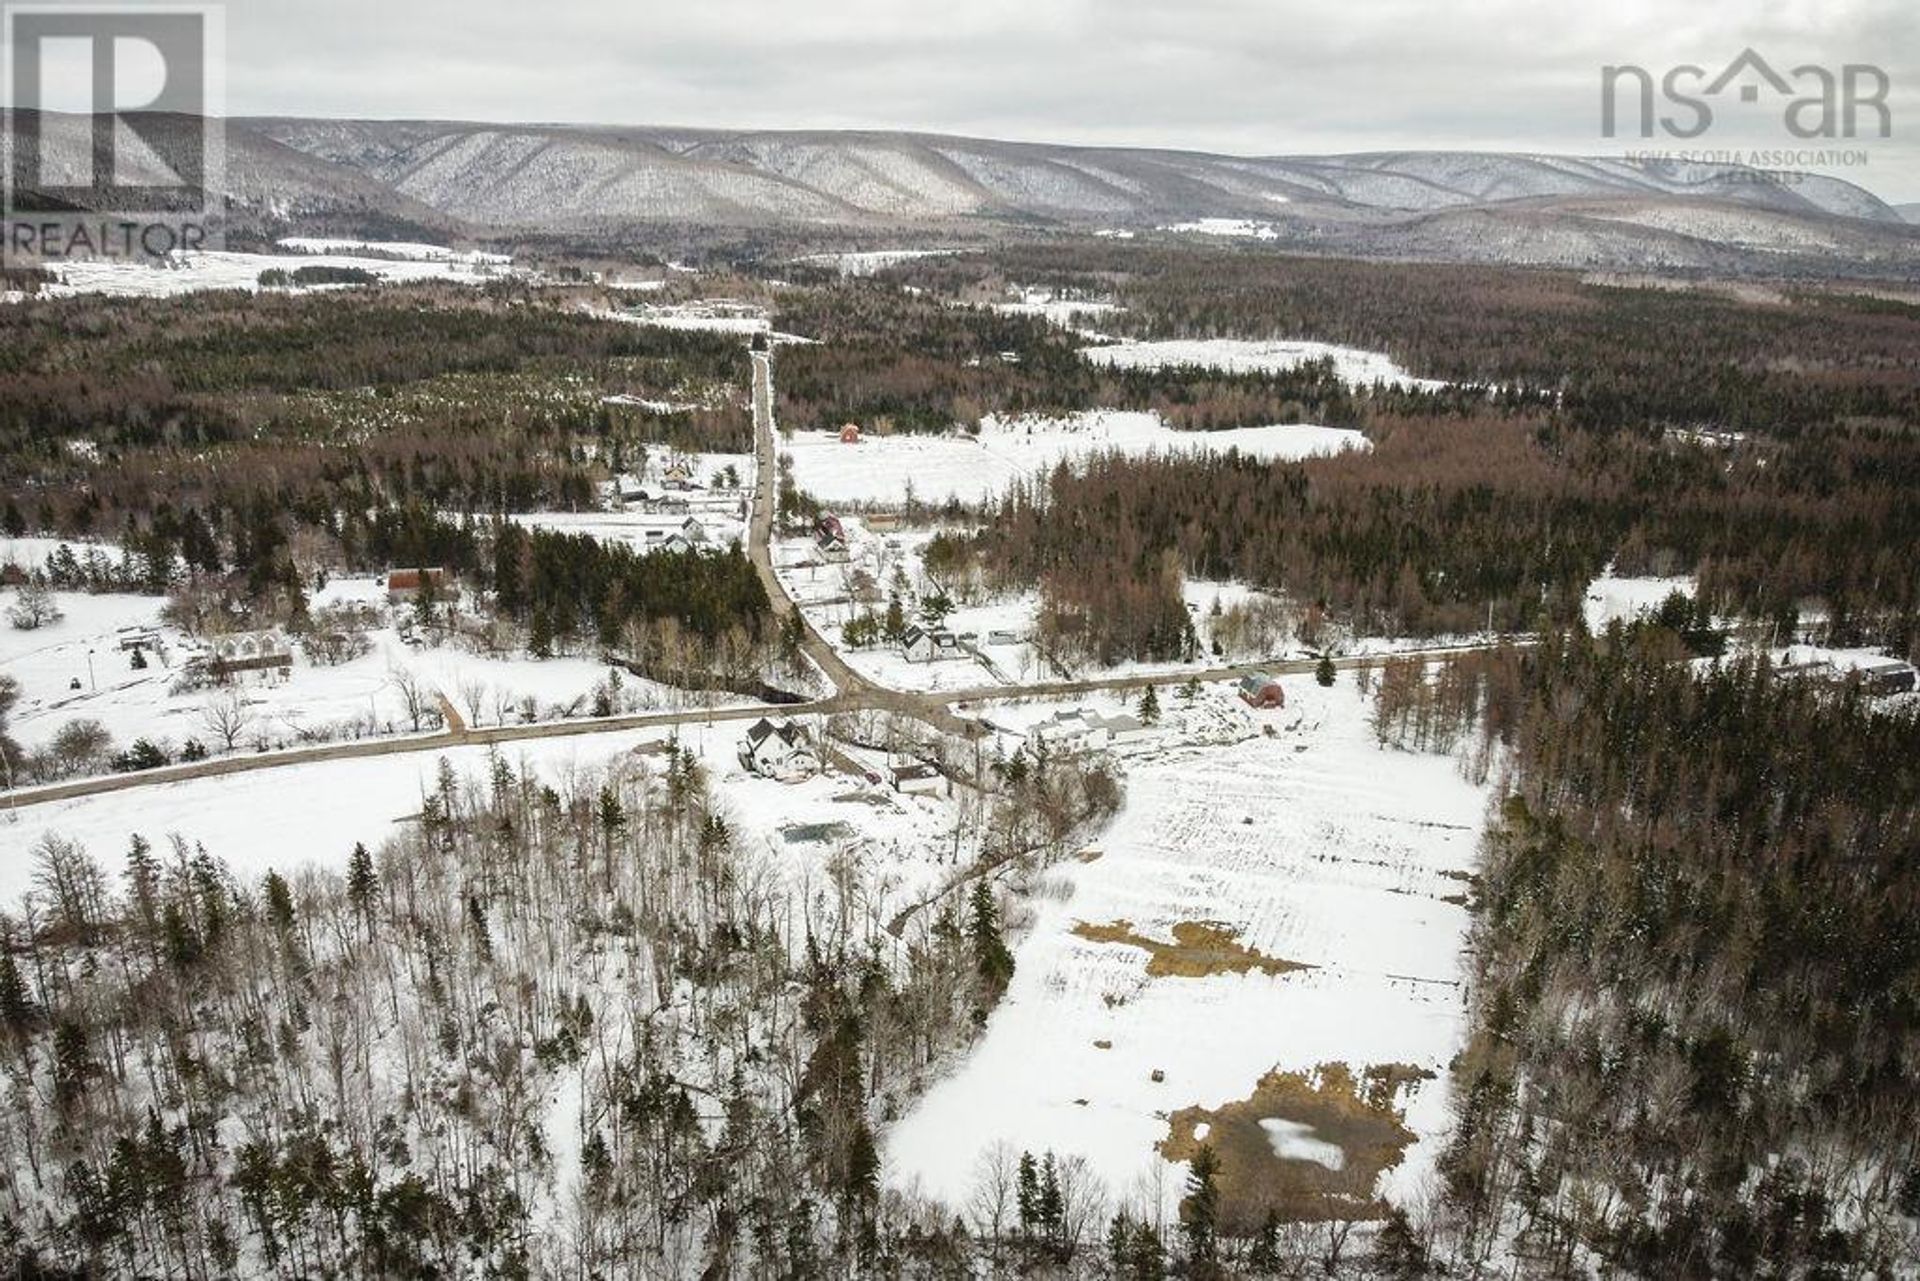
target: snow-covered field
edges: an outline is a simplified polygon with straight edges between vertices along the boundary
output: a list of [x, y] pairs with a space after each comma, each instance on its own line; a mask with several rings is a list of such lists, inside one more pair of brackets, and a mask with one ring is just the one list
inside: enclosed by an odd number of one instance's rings
[[995, 303], [994, 310], [1003, 314], [1038, 316], [1062, 328], [1074, 328], [1081, 320], [1111, 314], [1125, 309], [1111, 301], [1062, 298], [1045, 289], [1024, 289], [1018, 301]]
[[1294, 369], [1310, 361], [1332, 359], [1337, 375], [1352, 385], [1365, 386], [1378, 382], [1401, 387], [1432, 390], [1445, 386], [1444, 382], [1415, 377], [1384, 353], [1309, 340], [1177, 339], [1157, 341], [1131, 341], [1088, 348], [1082, 353], [1093, 363], [1119, 368], [1158, 369], [1173, 367], [1201, 367], [1232, 373], [1278, 372]]
[[925, 249], [921, 250], [890, 250], [816, 254], [804, 256], [795, 260], [802, 263], [834, 266], [842, 276], [871, 276], [883, 269], [922, 258], [948, 256], [965, 251], [954, 249]]
[[[403, 676], [419, 683], [437, 715], [443, 694], [470, 725], [508, 723], [534, 719], [586, 714], [611, 669], [589, 659], [489, 656], [449, 643], [408, 645], [385, 619], [369, 633], [370, 652], [336, 665], [319, 664], [294, 645], [292, 671], [284, 676], [255, 673], [237, 678], [232, 687], [245, 698], [245, 730], [237, 738], [238, 751], [414, 731], [401, 684]], [[161, 597], [54, 592], [65, 618], [28, 632], [0, 624], [0, 673], [16, 678], [22, 694], [10, 717], [11, 732], [28, 749], [44, 746], [70, 720], [98, 720], [111, 736], [117, 751], [141, 736], [176, 750], [190, 738], [217, 752], [224, 747], [207, 716], [225, 692], [217, 689], [171, 692], [175, 678], [200, 645], [160, 622]], [[667, 709], [698, 705], [698, 695], [621, 674], [622, 710]], [[344, 604], [370, 605], [386, 613], [382, 580], [340, 578], [311, 596], [311, 609]], [[154, 628], [161, 647], [146, 652], [148, 667], [136, 670], [118, 642], [122, 628]]]
[[[1069, 861], [1049, 873], [1029, 933], [1016, 945], [1017, 973], [979, 1044], [890, 1132], [885, 1150], [888, 1180], [965, 1205], [981, 1153], [992, 1145], [1085, 1156], [1115, 1194], [1176, 1204], [1184, 1170], [1170, 1167], [1155, 1151], [1174, 1109], [1244, 1099], [1268, 1070], [1403, 1063], [1438, 1074], [1414, 1088], [1405, 1120], [1420, 1140], [1379, 1189], [1404, 1193], [1426, 1181], [1447, 1116], [1443, 1076], [1463, 1034], [1460, 949], [1468, 913], [1445, 899], [1462, 891], [1455, 874], [1472, 869], [1487, 793], [1462, 781], [1451, 760], [1379, 749], [1370, 734], [1362, 698], [1349, 679], [1326, 691], [1304, 679], [1288, 680], [1289, 708], [1259, 713], [1214, 708], [1276, 730], [1226, 746], [1165, 749], [1129, 763], [1126, 806], [1089, 861]], [[1149, 978], [1142, 948], [1077, 936], [1074, 925], [1119, 922], [1149, 939], [1164, 940], [1183, 922], [1221, 922], [1263, 955], [1317, 967], [1291, 972]], [[1202, 698], [1221, 705], [1229, 696], [1216, 689]]]
[[434, 259], [371, 257], [332, 252], [279, 255], [218, 251], [183, 253], [174, 264], [162, 267], [134, 261], [75, 261], [48, 265], [58, 279], [43, 292], [56, 297], [90, 294], [121, 296], [166, 297], [198, 291], [228, 289], [259, 291], [259, 274], [269, 269], [290, 271], [304, 267], [337, 267], [363, 270], [387, 282], [404, 283], [431, 279], [481, 284], [510, 269], [489, 256], [483, 259], [461, 257]]
[[1616, 577], [1609, 571], [1591, 582], [1585, 594], [1583, 612], [1588, 631], [1598, 634], [1613, 621], [1631, 622], [1638, 617], [1655, 611], [1674, 591], [1693, 598], [1696, 589], [1694, 580], [1688, 576], [1660, 577]]
[[505, 265], [511, 263], [511, 256], [475, 250], [458, 250], [445, 246], [415, 242], [398, 242], [310, 237], [287, 237], [275, 242], [282, 248], [301, 254], [371, 253], [382, 256], [420, 261], [451, 261]]
[[1264, 240], [1276, 240], [1278, 233], [1271, 223], [1243, 218], [1204, 217], [1192, 221], [1162, 226], [1159, 230], [1180, 233], [1229, 238], [1244, 238]]
[[1017, 480], [1091, 454], [1113, 450], [1130, 454], [1224, 453], [1231, 450], [1267, 460], [1292, 460], [1369, 446], [1357, 431], [1302, 424], [1203, 432], [1176, 431], [1151, 412], [1087, 411], [1066, 419], [983, 419], [978, 434], [868, 436], [855, 446], [842, 443], [835, 432], [797, 432], [781, 442], [781, 449], [792, 456], [792, 474], [800, 489], [829, 504], [859, 503], [900, 504], [911, 494], [929, 504], [954, 499], [970, 504], [1002, 494]]
[[651, 327], [747, 335], [769, 332], [770, 323], [763, 309], [755, 304], [733, 301], [713, 300], [675, 304], [643, 304], [620, 310], [589, 308], [590, 313], [601, 318]]

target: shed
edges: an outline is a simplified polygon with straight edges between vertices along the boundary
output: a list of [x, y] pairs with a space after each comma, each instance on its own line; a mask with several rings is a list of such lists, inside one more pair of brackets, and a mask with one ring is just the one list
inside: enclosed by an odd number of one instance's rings
[[1238, 684], [1237, 691], [1240, 697], [1248, 706], [1258, 709], [1280, 708], [1286, 706], [1286, 695], [1278, 679], [1266, 674], [1254, 673], [1243, 677]]
[[942, 790], [944, 776], [930, 765], [917, 763], [893, 768], [890, 772], [892, 785], [897, 792], [913, 794], [935, 794]]

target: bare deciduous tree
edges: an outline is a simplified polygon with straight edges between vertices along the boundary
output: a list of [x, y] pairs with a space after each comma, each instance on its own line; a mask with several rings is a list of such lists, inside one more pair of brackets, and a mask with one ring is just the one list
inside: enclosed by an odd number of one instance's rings
[[434, 697], [412, 671], [395, 663], [389, 670], [389, 684], [399, 696], [412, 729], [417, 732], [422, 729]]
[[232, 752], [256, 718], [245, 694], [238, 687], [227, 687], [216, 693], [201, 709], [200, 720], [211, 735], [220, 740], [226, 751]]

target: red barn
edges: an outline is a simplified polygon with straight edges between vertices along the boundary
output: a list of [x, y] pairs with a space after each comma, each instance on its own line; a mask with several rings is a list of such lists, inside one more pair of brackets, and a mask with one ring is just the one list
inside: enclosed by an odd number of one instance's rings
[[839, 438], [842, 444], [859, 444], [861, 440], [861, 429], [855, 423], [847, 423], [840, 429]]

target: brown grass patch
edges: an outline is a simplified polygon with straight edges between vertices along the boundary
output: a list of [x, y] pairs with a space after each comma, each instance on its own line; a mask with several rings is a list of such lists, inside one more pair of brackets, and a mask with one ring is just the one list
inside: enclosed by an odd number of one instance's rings
[[1184, 922], [1174, 925], [1172, 943], [1147, 938], [1134, 932], [1130, 921], [1119, 920], [1103, 926], [1079, 921], [1072, 932], [1091, 941], [1134, 946], [1150, 953], [1146, 971], [1150, 977], [1202, 977], [1225, 973], [1244, 973], [1255, 970], [1276, 976], [1314, 966], [1267, 956], [1239, 942], [1233, 930], [1221, 924], [1208, 922]]
[[[1387, 1205], [1373, 1193], [1381, 1173], [1397, 1165], [1416, 1136], [1406, 1128], [1398, 1101], [1401, 1091], [1434, 1073], [1400, 1063], [1367, 1067], [1358, 1079], [1345, 1063], [1326, 1063], [1311, 1073], [1272, 1071], [1260, 1080], [1249, 1097], [1212, 1110], [1191, 1106], [1170, 1115], [1168, 1136], [1158, 1147], [1169, 1161], [1189, 1161], [1201, 1146], [1194, 1129], [1203, 1123], [1209, 1126], [1205, 1140], [1218, 1157], [1222, 1229], [1242, 1235], [1258, 1231], [1270, 1208], [1286, 1221], [1383, 1218]], [[1309, 1127], [1304, 1136], [1339, 1149], [1337, 1163], [1278, 1154], [1264, 1120], [1281, 1120]]]

